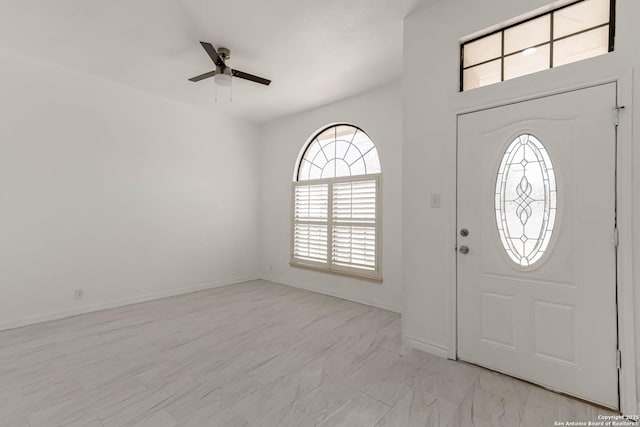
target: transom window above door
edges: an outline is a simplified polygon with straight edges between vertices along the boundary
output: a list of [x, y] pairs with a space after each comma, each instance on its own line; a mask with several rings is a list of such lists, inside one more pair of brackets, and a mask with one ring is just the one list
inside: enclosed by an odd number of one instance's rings
[[461, 44], [460, 83], [460, 91], [465, 91], [601, 55], [614, 50], [615, 24], [615, 0], [580, 0], [473, 39]]
[[381, 280], [380, 258], [380, 232], [379, 228], [380, 206], [379, 182], [381, 174], [380, 162], [375, 145], [364, 131], [354, 125], [340, 124], [327, 127], [313, 135], [303, 148], [297, 164], [292, 190], [293, 217], [292, 224], [292, 248], [291, 265], [301, 267], [376, 280]]

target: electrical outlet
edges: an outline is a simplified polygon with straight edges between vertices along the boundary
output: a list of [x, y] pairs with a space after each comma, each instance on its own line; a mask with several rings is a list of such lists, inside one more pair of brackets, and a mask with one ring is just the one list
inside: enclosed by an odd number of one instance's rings
[[78, 300], [83, 298], [83, 289], [75, 289], [74, 292], [74, 297], [77, 301]]

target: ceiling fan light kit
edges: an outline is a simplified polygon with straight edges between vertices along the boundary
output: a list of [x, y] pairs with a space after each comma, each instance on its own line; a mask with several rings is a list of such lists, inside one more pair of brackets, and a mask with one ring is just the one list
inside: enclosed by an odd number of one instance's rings
[[217, 87], [232, 87], [232, 78], [235, 77], [251, 81], [268, 86], [271, 82], [270, 80], [227, 67], [225, 61], [230, 59], [230, 50], [226, 48], [221, 48], [217, 49], [210, 43], [201, 41], [200, 43], [215, 65], [217, 69], [188, 79], [193, 82], [198, 82], [213, 76], [216, 88], [216, 102], [217, 100]]
[[216, 73], [214, 77], [214, 81], [217, 86], [224, 87], [229, 87], [231, 86], [232, 78], [231, 71], [228, 67], [224, 71], [218, 72]]

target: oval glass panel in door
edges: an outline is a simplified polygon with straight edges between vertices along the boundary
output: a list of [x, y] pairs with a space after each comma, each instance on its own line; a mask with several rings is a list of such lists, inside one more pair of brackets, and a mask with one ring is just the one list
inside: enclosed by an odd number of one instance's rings
[[496, 221], [502, 244], [511, 259], [520, 266], [531, 266], [541, 258], [549, 245], [555, 222], [557, 198], [555, 175], [550, 158], [543, 144], [532, 134], [524, 134], [517, 137], [508, 147], [502, 159], [497, 177], [495, 195], [495, 205]]

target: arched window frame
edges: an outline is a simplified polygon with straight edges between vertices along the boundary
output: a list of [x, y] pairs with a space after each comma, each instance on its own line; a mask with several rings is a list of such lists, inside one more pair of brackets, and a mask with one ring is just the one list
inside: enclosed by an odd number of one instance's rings
[[[378, 281], [382, 281], [381, 260], [381, 168], [376, 146], [366, 133], [360, 128], [349, 123], [335, 123], [319, 129], [307, 140], [299, 154], [295, 165], [292, 187], [292, 203], [291, 264], [293, 266]], [[364, 174], [323, 177], [311, 179], [307, 176], [301, 176], [301, 168], [313, 144], [322, 144], [319, 138], [332, 129], [338, 129], [342, 127], [350, 127], [354, 132], [350, 143], [354, 143], [356, 137], [361, 139], [360, 143], [371, 144], [371, 153], [361, 159], [365, 162]], [[332, 157], [323, 155], [325, 167], [340, 156]], [[338, 140], [337, 135], [334, 139], [325, 139], [324, 147], [329, 147]], [[350, 145], [342, 155], [346, 156], [352, 148]], [[349, 174], [354, 172], [349, 166]], [[376, 173], [366, 173], [371, 170]]]

